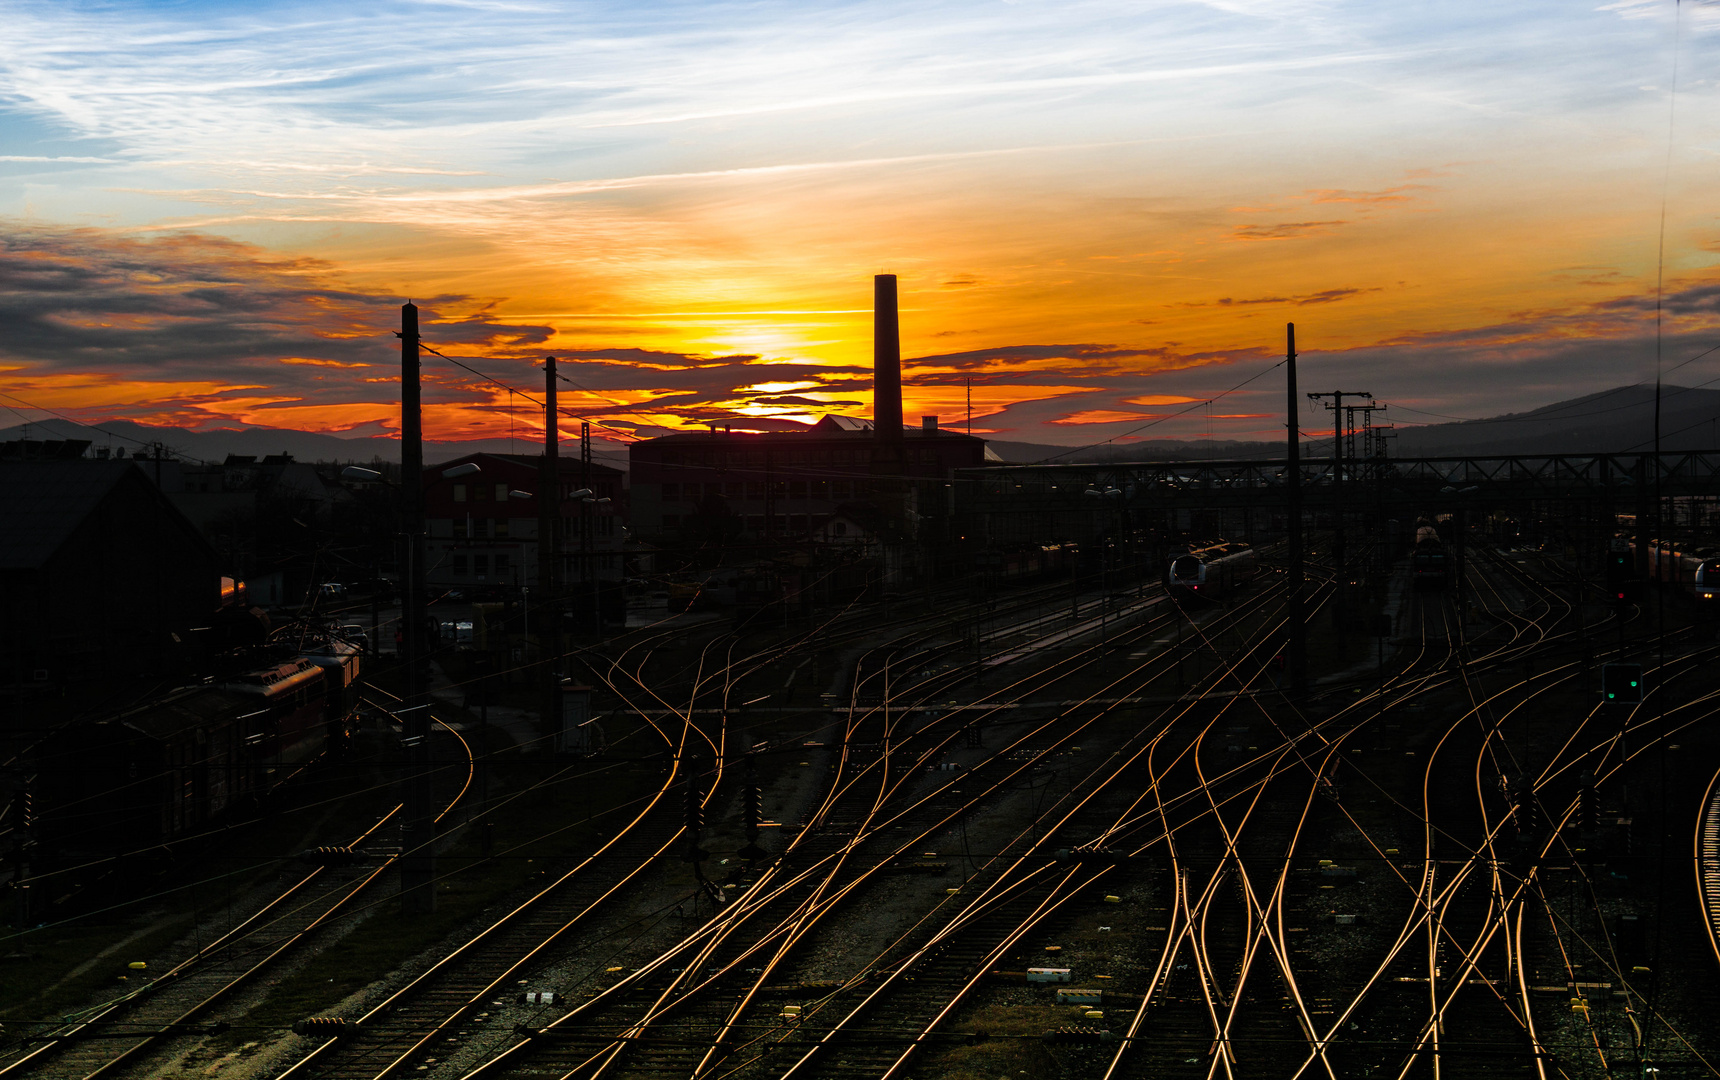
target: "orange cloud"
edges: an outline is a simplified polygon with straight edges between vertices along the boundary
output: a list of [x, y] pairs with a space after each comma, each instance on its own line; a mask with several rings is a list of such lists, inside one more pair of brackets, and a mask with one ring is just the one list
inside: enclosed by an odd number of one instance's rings
[[1050, 423], [1062, 425], [1103, 424], [1140, 420], [1151, 420], [1160, 418], [1157, 414], [1119, 411], [1113, 410], [1084, 410], [1050, 420]]
[[1228, 239], [1234, 241], [1252, 241], [1288, 239], [1308, 235], [1317, 235], [1348, 223], [1343, 220], [1325, 220], [1321, 221], [1288, 222], [1271, 225], [1248, 224], [1236, 226]]
[[1124, 399], [1124, 403], [1128, 404], [1145, 406], [1186, 404], [1205, 399], [1173, 395], [1146, 395]]
[[319, 366], [351, 369], [372, 367], [372, 364], [363, 362], [345, 362], [333, 360], [294, 356], [280, 358], [281, 363], [292, 365]]
[[1305, 192], [1313, 203], [1343, 203], [1373, 205], [1395, 204], [1414, 201], [1417, 196], [1402, 194], [1403, 192], [1433, 190], [1429, 185], [1407, 184], [1378, 191], [1356, 191], [1340, 189], [1316, 189]]

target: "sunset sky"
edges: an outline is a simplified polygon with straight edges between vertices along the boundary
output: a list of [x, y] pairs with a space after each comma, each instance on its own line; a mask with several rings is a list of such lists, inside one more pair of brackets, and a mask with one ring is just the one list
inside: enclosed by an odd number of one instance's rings
[[[426, 342], [507, 384], [539, 395], [543, 355], [561, 358], [565, 430], [584, 417], [623, 437], [718, 421], [740, 426], [870, 411], [871, 275], [900, 275], [906, 414], [963, 424], [970, 377], [976, 433], [1073, 445], [1158, 438], [1279, 438], [1284, 323], [1297, 323], [1304, 389], [1371, 390], [1399, 426], [1520, 410], [1656, 375], [1656, 274], [1664, 274], [1660, 360], [1671, 384], [1720, 384], [1720, 352], [1674, 367], [1720, 341], [1720, 2], [1378, 4], [1337, 0], [565, 3], [504, 0], [344, 3], [5, 3], [0, 43], [0, 407], [0, 426], [49, 414], [207, 428], [253, 425], [379, 436], [397, 429], [397, 307], [409, 297], [422, 306]], [[532, 403], [427, 356], [426, 432], [444, 440], [536, 427]]]

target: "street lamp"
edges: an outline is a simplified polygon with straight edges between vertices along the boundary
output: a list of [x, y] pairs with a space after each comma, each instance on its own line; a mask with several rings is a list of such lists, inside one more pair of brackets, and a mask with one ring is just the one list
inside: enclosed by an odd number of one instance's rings
[[582, 489], [582, 493], [576, 493], [582, 505], [582, 512], [579, 561], [581, 589], [591, 593], [594, 621], [598, 620], [601, 614], [600, 603], [595, 592], [591, 588], [589, 529], [584, 519], [586, 512], [583, 505], [599, 505], [612, 503], [610, 497], [594, 497], [590, 489]]
[[[379, 481], [391, 487], [399, 486], [385, 479], [381, 472], [360, 466], [352, 465], [342, 469], [340, 476], [344, 479], [363, 482], [374, 482]], [[443, 479], [454, 479], [482, 472], [480, 465], [473, 462], [466, 462], [442, 471]]]
[[[418, 429], [416, 312], [413, 308], [410, 335], [403, 335], [403, 349], [410, 351], [408, 390], [403, 390], [403, 412], [412, 430], [403, 436], [402, 483], [388, 482], [379, 471], [354, 465], [344, 468], [340, 475], [345, 479], [367, 482], [381, 481], [400, 493], [403, 558], [402, 634], [404, 673], [400, 710], [407, 756], [404, 766], [407, 814], [400, 829], [405, 852], [400, 889], [406, 908], [422, 914], [434, 909], [434, 825], [430, 803], [431, 764], [427, 701], [422, 700], [428, 681], [422, 668], [429, 654], [424, 640], [426, 548], [420, 433]], [[476, 462], [465, 462], [442, 470], [442, 479], [457, 479], [482, 472]]]
[[[1111, 558], [1108, 543], [1101, 557], [1101, 642], [1107, 641], [1106, 622], [1110, 600], [1108, 581], [1108, 565]], [[1088, 497], [1110, 500], [1117, 513], [1117, 527], [1120, 535], [1122, 528], [1122, 514], [1121, 503], [1124, 493], [1120, 488], [1114, 487], [1101, 488], [1087, 488], [1084, 493]]]

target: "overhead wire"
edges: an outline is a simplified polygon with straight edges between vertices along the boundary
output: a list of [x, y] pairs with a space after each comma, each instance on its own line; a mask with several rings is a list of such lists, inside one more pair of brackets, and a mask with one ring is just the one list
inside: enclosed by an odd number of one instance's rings
[[[17, 402], [28, 408], [43, 412], [70, 423], [107, 435], [110, 439], [117, 438], [144, 447], [150, 447], [161, 445], [158, 441], [149, 441], [115, 432], [95, 424], [90, 424], [56, 410], [31, 403], [16, 395], [6, 391], [0, 391], [0, 397], [5, 397]], [[202, 465], [213, 465], [218, 463], [191, 455], [163, 445], [163, 450], [172, 449], [176, 456]]]
[[1061, 458], [1109, 444], [1188, 413], [1198, 408], [1207, 407], [1277, 369], [1288, 361], [1280, 359], [1274, 363], [1228, 389], [1208, 399], [1191, 402], [1183, 409], [1157, 417], [1130, 430], [1086, 446], [1071, 448], [1060, 453], [1048, 456], [1031, 463], [1035, 465], [1046, 464]]

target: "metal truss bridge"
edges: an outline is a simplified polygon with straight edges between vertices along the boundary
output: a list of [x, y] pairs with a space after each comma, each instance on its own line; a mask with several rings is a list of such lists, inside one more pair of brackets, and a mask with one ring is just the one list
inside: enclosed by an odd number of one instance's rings
[[[1301, 461], [1303, 496], [1310, 508], [1330, 503], [1335, 490], [1358, 511], [1376, 506], [1392, 510], [1437, 508], [1460, 493], [1468, 506], [1504, 509], [1542, 500], [1590, 500], [1626, 513], [1652, 499], [1657, 486], [1663, 498], [1720, 498], [1720, 450], [1635, 453], [1344, 459], [1340, 478], [1332, 458]], [[1281, 507], [1285, 497], [1286, 459], [1245, 460], [1116, 462], [1086, 464], [988, 466], [955, 471], [954, 497], [957, 514], [1105, 512], [1114, 507], [1131, 511], [1217, 507], [1259, 508]], [[1086, 495], [1089, 490], [1118, 493], [1103, 499]]]

